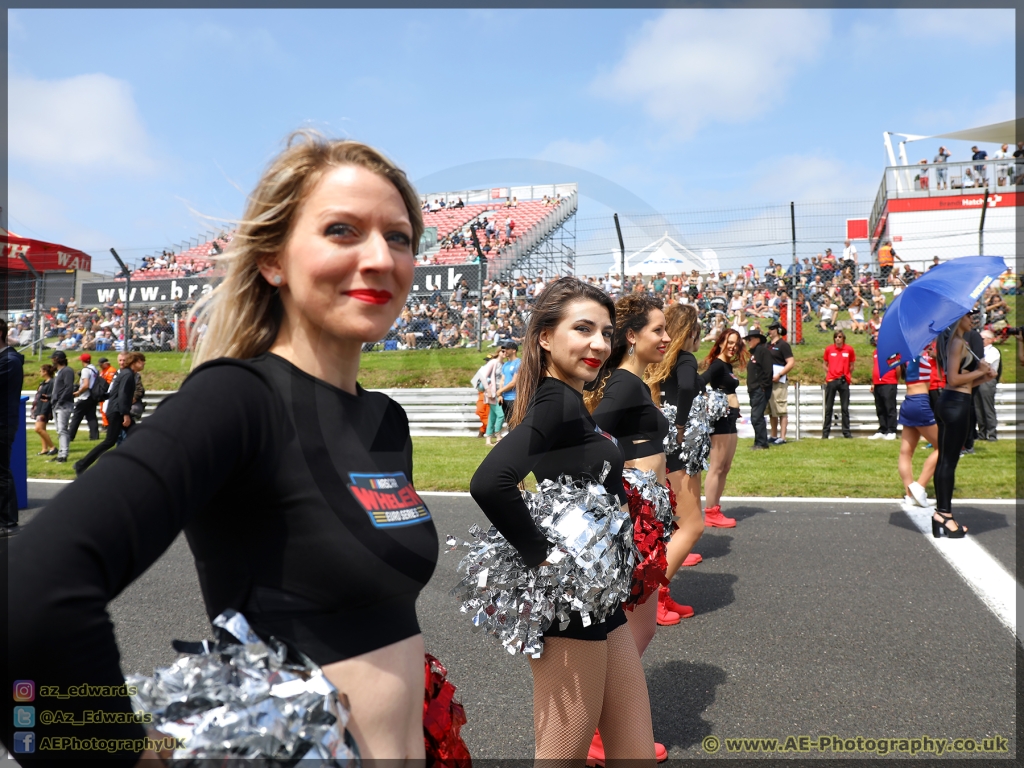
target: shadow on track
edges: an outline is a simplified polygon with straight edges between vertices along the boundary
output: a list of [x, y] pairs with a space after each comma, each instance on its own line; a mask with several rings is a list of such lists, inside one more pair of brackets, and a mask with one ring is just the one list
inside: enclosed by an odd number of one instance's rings
[[651, 701], [654, 731], [656, 739], [670, 749], [674, 747], [685, 749], [701, 743], [702, 739], [713, 732], [714, 725], [702, 718], [703, 714], [715, 701], [717, 687], [726, 682], [727, 674], [722, 668], [708, 664], [673, 661], [648, 670], [647, 677]]
[[693, 552], [700, 553], [705, 560], [727, 556], [730, 552], [733, 539], [732, 535], [716, 535], [706, 528], [705, 532], [694, 547]]
[[697, 614], [707, 614], [732, 603], [736, 600], [733, 587], [739, 577], [732, 574], [710, 573], [701, 573], [692, 568], [680, 569], [670, 584], [673, 599], [680, 603], [692, 605]]

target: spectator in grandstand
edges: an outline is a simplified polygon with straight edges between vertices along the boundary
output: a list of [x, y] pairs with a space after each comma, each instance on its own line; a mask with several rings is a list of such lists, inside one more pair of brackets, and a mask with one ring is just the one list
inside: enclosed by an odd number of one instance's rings
[[46, 426], [50, 419], [52, 413], [50, 401], [55, 370], [54, 366], [47, 364], [43, 364], [39, 371], [42, 381], [37, 388], [31, 411], [31, 416], [34, 421], [34, 430], [41, 440], [41, 451], [35, 455], [57, 455], [57, 449], [49, 436]]
[[824, 395], [825, 408], [822, 439], [829, 439], [831, 430], [834, 404], [836, 393], [840, 396], [842, 432], [844, 438], [852, 438], [849, 407], [849, 386], [852, 381], [852, 370], [857, 358], [852, 347], [845, 344], [845, 334], [838, 330], [833, 333], [833, 344], [826, 347], [823, 356], [823, 362], [826, 382]]
[[465, 203], [463, 201], [461, 197], [458, 197], [457, 202], [451, 207], [456, 208], [463, 208], [465, 207]]
[[932, 162], [938, 166], [936, 169], [936, 189], [946, 189], [948, 186], [948, 178], [947, 180], [948, 168], [943, 166], [949, 161], [950, 155], [945, 147], [940, 147]]
[[[976, 180], [978, 185], [987, 185], [987, 167], [984, 163], [973, 166], [977, 178]], [[979, 161], [987, 159], [988, 156], [986, 150], [981, 150], [976, 146], [972, 146], [972, 161]]]
[[1012, 182], [1012, 163], [1008, 162], [1012, 157], [1009, 151], [1009, 145], [1004, 143], [998, 151], [993, 154], [993, 159], [998, 161], [995, 167], [995, 172], [998, 186], [1004, 186]]
[[882, 322], [882, 312], [876, 308], [872, 308], [870, 318], [867, 324], [867, 332], [869, 336], [869, 343], [873, 346], [877, 346], [878, 335]]
[[980, 334], [983, 340], [984, 350], [983, 359], [995, 373], [995, 377], [984, 381], [975, 387], [972, 394], [977, 421], [978, 439], [985, 441], [997, 441], [997, 417], [995, 407], [995, 396], [1002, 372], [1001, 352], [994, 344], [995, 334], [989, 330], [982, 330]]
[[83, 365], [79, 378], [79, 387], [73, 393], [74, 401], [73, 412], [70, 420], [68, 440], [74, 441], [83, 417], [87, 423], [89, 431], [89, 440], [94, 441], [99, 439], [99, 426], [96, 411], [98, 401], [94, 391], [100, 373], [91, 363], [91, 354], [84, 353], [78, 358]]
[[777, 319], [768, 326], [769, 338], [768, 349], [772, 359], [773, 372], [771, 390], [768, 403], [770, 427], [769, 443], [775, 445], [785, 445], [788, 422], [788, 375], [796, 362], [790, 345], [785, 339], [788, 330]]
[[937, 255], [933, 256], [932, 263], [928, 268], [929, 270], [934, 268], [940, 265], [940, 259]]

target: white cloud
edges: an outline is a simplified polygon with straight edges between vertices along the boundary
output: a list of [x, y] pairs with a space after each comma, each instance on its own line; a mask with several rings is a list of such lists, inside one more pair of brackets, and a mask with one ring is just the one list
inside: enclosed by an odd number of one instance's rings
[[25, 77], [11, 77], [8, 86], [8, 151], [10, 156], [36, 164], [70, 170], [110, 171], [148, 174], [157, 165], [150, 155], [150, 143], [128, 83], [102, 74], [86, 74], [59, 80], [44, 81]]
[[973, 114], [973, 121], [967, 127], [978, 127], [1015, 119], [1016, 105], [1016, 95], [1010, 91], [1002, 91], [997, 93], [995, 99], [989, 104], [983, 107]]
[[578, 167], [591, 171], [598, 164], [608, 159], [611, 153], [611, 149], [604, 140], [598, 137], [586, 142], [576, 142], [568, 140], [557, 140], [548, 144], [537, 156], [540, 159]]
[[800, 68], [815, 60], [831, 34], [829, 16], [823, 12], [799, 10], [686, 10], [669, 10], [655, 20], [646, 23], [610, 74], [598, 77], [591, 86], [596, 94], [613, 96], [623, 101], [640, 101], [648, 114], [671, 125], [677, 138], [689, 137], [703, 125], [716, 121], [739, 123], [761, 115], [778, 105], [786, 94], [787, 85]]

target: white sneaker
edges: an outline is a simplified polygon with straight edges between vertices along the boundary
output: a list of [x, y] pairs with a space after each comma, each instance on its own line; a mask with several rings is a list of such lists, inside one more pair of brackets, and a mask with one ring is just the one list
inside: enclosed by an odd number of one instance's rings
[[884, 435], [884, 439], [887, 440], [895, 440], [897, 436], [895, 433], [888, 433]]
[[909, 485], [908, 489], [916, 504], [921, 507], [927, 507], [932, 506], [927, 497], [926, 491], [920, 484], [915, 481]]
[[880, 432], [876, 432], [867, 439], [871, 440], [884, 439], [885, 437], [884, 433]]

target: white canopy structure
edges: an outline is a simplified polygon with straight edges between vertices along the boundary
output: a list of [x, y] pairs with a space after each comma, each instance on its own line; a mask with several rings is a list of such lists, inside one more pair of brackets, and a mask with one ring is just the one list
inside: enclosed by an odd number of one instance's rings
[[[626, 273], [634, 275], [638, 273], [648, 276], [663, 273], [670, 275], [686, 274], [695, 269], [703, 274], [717, 267], [717, 256], [713, 259], [714, 264], [707, 263], [712, 260], [696, 254], [671, 237], [667, 233], [647, 246], [626, 257]], [[616, 259], [610, 271], [618, 275], [619, 269], [618, 260]], [[714, 254], [714, 252], [705, 250], [704, 254]]]
[[899, 154], [902, 165], [908, 165], [905, 148], [907, 142], [931, 138], [946, 138], [950, 139], [993, 143], [1000, 144], [1004, 143], [1012, 145], [1024, 134], [1019, 120], [1011, 120], [990, 125], [969, 129], [927, 136], [892, 132], [884, 132], [883, 137], [885, 146], [889, 156], [891, 166], [896, 166], [897, 162], [890, 140], [891, 135], [903, 136], [904, 140], [899, 143]]

